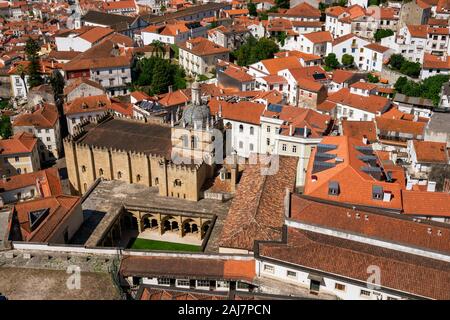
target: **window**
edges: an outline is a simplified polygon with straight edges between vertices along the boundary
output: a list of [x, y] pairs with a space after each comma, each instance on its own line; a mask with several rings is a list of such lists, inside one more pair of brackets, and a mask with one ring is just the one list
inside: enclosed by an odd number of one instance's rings
[[208, 280], [197, 280], [196, 282], [196, 286], [199, 287], [205, 287], [209, 288], [210, 286], [210, 281]]
[[121, 179], [122, 177], [122, 173], [119, 171], [117, 174], [118, 179]]
[[254, 127], [250, 127], [250, 135], [254, 135]]
[[17, 155], [15, 158], [15, 162], [19, 162], [20, 160], [20, 159]]
[[344, 284], [336, 283], [335, 284], [335, 289], [341, 291], [345, 291], [346, 287]]
[[264, 272], [270, 273], [274, 273], [274, 266], [266, 264], [264, 264]]
[[240, 126], [239, 124], [239, 132], [242, 133], [244, 131], [242, 123]]
[[383, 188], [379, 186], [373, 186], [372, 191], [372, 195], [374, 200], [381, 200], [383, 197]]
[[174, 182], [174, 186], [177, 186], [179, 187], [183, 184], [182, 183], [180, 179], [175, 179]]
[[292, 148], [292, 152], [295, 153], [297, 152], [297, 146], [294, 145]]
[[270, 126], [267, 126], [267, 132], [270, 133]]
[[251, 142], [249, 146], [250, 151], [253, 151], [254, 150], [254, 146]]
[[112, 74], [112, 70], [110, 68], [109, 73], [110, 74]]
[[287, 145], [285, 144], [282, 145], [282, 150], [285, 151], [287, 150]]
[[136, 177], [136, 181], [139, 182], [140, 182], [141, 178], [141, 175], [138, 174]]
[[270, 140], [271, 139], [267, 138], [267, 142], [266, 140], [268, 146], [270, 146]]
[[297, 273], [293, 271], [289, 270], [287, 270], [287, 277], [290, 278], [295, 278], [297, 277]]
[[52, 140], [51, 139], [50, 137], [46, 137], [46, 141], [48, 142]]
[[188, 280], [176, 280], [176, 285], [182, 287], [189, 287], [190, 285], [190, 281]]
[[328, 194], [331, 195], [337, 196], [339, 193], [339, 183], [336, 181], [330, 181], [329, 183], [328, 190]]
[[21, 174], [21, 168], [18, 168], [17, 171], [18, 174]]
[[20, 200], [22, 196], [20, 191], [19, 193], [18, 191], [17, 195], [17, 199]]
[[360, 291], [360, 295], [362, 296], [369, 297], [371, 296], [371, 292], [366, 290], [361, 289]]
[[242, 149], [243, 149], [243, 142], [241, 141], [239, 141], [239, 148]]
[[103, 176], [104, 172], [102, 168], [100, 168], [99, 171], [99, 175], [102, 176]]
[[81, 168], [82, 172], [86, 172], [86, 166], [83, 165]]
[[170, 279], [168, 278], [158, 278], [157, 283], [158, 281], [158, 285], [170, 285]]

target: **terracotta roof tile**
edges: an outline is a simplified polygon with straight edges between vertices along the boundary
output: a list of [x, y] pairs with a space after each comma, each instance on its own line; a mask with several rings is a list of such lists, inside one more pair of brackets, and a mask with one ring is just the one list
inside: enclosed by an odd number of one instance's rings
[[403, 204], [403, 213], [408, 215], [429, 216], [446, 217], [450, 217], [450, 193], [440, 192], [414, 191], [402, 190]]

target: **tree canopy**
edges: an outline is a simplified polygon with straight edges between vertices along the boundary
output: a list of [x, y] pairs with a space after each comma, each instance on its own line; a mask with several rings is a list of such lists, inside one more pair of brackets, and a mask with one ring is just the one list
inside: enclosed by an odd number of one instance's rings
[[336, 54], [332, 53], [329, 53], [325, 58], [325, 65], [327, 68], [328, 69], [335, 69], [339, 66], [339, 62], [336, 57]]
[[25, 50], [26, 55], [29, 62], [27, 73], [29, 77], [28, 82], [30, 88], [36, 87], [44, 83], [44, 78], [43, 80], [41, 69], [38, 52], [39, 52], [40, 48], [39, 44], [33, 39], [29, 38], [26, 43]]
[[408, 96], [416, 97], [420, 97], [428, 99], [431, 99], [436, 106], [438, 105], [440, 98], [440, 92], [443, 84], [450, 80], [450, 75], [434, 75], [436, 76], [429, 77], [419, 82], [409, 80], [405, 77], [400, 77], [394, 85], [395, 90], [400, 93], [404, 94]]
[[375, 32], [374, 37], [374, 38], [376, 42], [380, 42], [382, 38], [388, 37], [393, 35], [394, 34], [393, 30], [389, 29], [379, 29]]
[[354, 58], [353, 56], [348, 54], [344, 54], [342, 57], [341, 61], [343, 65], [347, 67], [352, 66], [354, 62]]
[[421, 67], [420, 63], [416, 62], [411, 62], [407, 60], [400, 54], [394, 54], [390, 56], [389, 64], [392, 69], [396, 70], [408, 76], [416, 78], [420, 75]]
[[290, 1], [288, 0], [275, 0], [276, 7], [280, 8], [289, 9], [290, 7]]
[[12, 134], [12, 128], [11, 124], [10, 119], [8, 116], [4, 115], [2, 115], [0, 119], [0, 136], [4, 139], [5, 139], [9, 138]]
[[168, 92], [169, 86], [172, 86], [174, 90], [182, 89], [186, 88], [185, 71], [177, 65], [171, 64], [170, 61], [164, 59], [158, 56], [151, 56], [153, 57], [140, 59], [134, 69], [134, 78], [133, 85], [141, 87], [150, 94], [159, 94]]
[[249, 65], [265, 59], [273, 58], [275, 53], [279, 52], [279, 47], [273, 40], [266, 38], [262, 38], [258, 40], [251, 36], [247, 40], [241, 47], [232, 53], [233, 57], [237, 60], [237, 64], [241, 66], [247, 66]]
[[257, 15], [257, 9], [255, 4], [251, 1], [247, 4], [247, 9], [249, 10], [249, 14], [254, 17], [258, 16]]

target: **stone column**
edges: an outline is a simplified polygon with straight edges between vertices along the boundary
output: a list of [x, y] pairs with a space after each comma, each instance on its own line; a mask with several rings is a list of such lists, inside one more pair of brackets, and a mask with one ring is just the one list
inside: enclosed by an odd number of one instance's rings
[[183, 219], [182, 216], [180, 215], [178, 219], [179, 221], [179, 234], [180, 238], [183, 238], [184, 236]]

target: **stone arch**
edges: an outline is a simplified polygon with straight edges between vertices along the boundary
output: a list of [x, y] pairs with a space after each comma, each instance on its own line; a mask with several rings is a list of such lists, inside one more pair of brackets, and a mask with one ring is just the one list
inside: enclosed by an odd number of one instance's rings
[[192, 233], [192, 228], [191, 224], [195, 222], [194, 220], [189, 218], [189, 219], [184, 220], [183, 223], [183, 232], [184, 234], [191, 233]]
[[201, 227], [202, 238], [205, 236], [211, 226], [211, 220], [207, 220], [205, 221], [204, 221]]
[[161, 220], [161, 224], [163, 228], [163, 231], [169, 231], [173, 230], [172, 227], [175, 226], [178, 228], [178, 221], [176, 225], [172, 223], [177, 220], [176, 219], [175, 217], [171, 215], [166, 215], [168, 216], [164, 216]]

